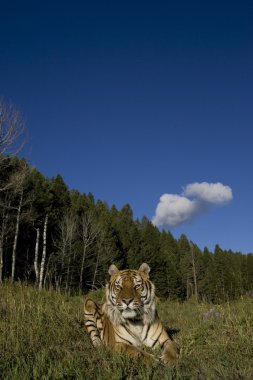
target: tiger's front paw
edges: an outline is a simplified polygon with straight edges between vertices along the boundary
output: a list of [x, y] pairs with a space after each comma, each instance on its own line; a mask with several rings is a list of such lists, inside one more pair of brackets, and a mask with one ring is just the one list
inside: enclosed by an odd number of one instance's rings
[[163, 353], [161, 357], [161, 361], [165, 364], [172, 363], [170, 364], [176, 365], [179, 357], [180, 351], [180, 349], [177, 343], [173, 341], [169, 341], [168, 344], [165, 345]]
[[93, 336], [92, 343], [94, 347], [99, 347], [103, 345], [103, 343], [100, 338], [95, 336], [94, 338]]

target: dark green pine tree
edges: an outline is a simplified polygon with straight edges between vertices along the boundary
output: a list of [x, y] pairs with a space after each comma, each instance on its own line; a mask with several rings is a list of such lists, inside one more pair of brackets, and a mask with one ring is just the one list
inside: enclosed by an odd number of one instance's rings
[[162, 296], [168, 298], [173, 299], [177, 298], [180, 291], [180, 286], [181, 282], [180, 280], [179, 263], [178, 256], [177, 243], [170, 232], [167, 233], [163, 230], [160, 235], [160, 264], [163, 269], [163, 276], [161, 276], [159, 285]]
[[81, 194], [79, 191], [75, 190], [71, 190], [70, 193], [71, 210], [79, 217], [85, 214], [90, 212], [94, 213], [95, 207], [94, 198], [92, 194], [90, 192], [88, 195], [84, 194]]
[[217, 243], [214, 252], [214, 263], [216, 283], [216, 288], [217, 300], [226, 300], [234, 297], [234, 293], [235, 279], [233, 272], [233, 262], [231, 262], [231, 254], [227, 251], [223, 251]]
[[242, 275], [244, 292], [245, 292], [252, 295], [253, 297], [253, 254], [249, 254], [245, 255], [242, 255], [241, 260], [242, 258]]
[[209, 251], [207, 247], [205, 247], [203, 251], [203, 277], [200, 282], [199, 284], [199, 288], [200, 294], [202, 299], [209, 301], [214, 302], [216, 298], [216, 279], [214, 263], [214, 258], [213, 254]]
[[114, 216], [110, 211], [107, 204], [105, 202], [97, 201], [95, 208], [95, 221], [99, 224], [100, 232], [98, 237], [97, 237], [93, 252], [89, 258], [89, 267], [86, 274], [90, 275], [92, 285], [93, 284], [97, 287], [105, 284], [105, 280], [108, 279], [108, 272], [109, 266], [113, 263], [121, 268], [122, 254], [121, 256], [122, 248], [122, 244], [119, 237], [117, 232], [114, 226]]
[[113, 226], [120, 242], [120, 250], [119, 254], [121, 259], [120, 262], [121, 268], [128, 268], [128, 259], [129, 253], [133, 248], [132, 234], [134, 233], [134, 228], [133, 213], [131, 209], [130, 205], [126, 204], [119, 212], [114, 205], [111, 210], [112, 220]]
[[179, 297], [183, 299], [188, 299], [193, 293], [193, 281], [192, 266], [191, 251], [191, 247], [189, 242], [187, 238], [183, 233], [179, 238], [178, 243], [179, 266], [181, 282], [179, 289]]
[[70, 205], [70, 195], [68, 189], [68, 188], [64, 182], [62, 177], [58, 174], [58, 175], [52, 178], [49, 182], [49, 206], [50, 218], [52, 222], [57, 224], [63, 214], [69, 209]]
[[140, 265], [141, 250], [142, 244], [140, 222], [137, 220], [136, 222], [132, 223], [129, 229], [129, 233], [131, 244], [128, 250], [127, 255], [127, 267], [133, 269], [138, 269]]
[[140, 226], [140, 240], [141, 240], [139, 257], [137, 268], [141, 263], [146, 262], [150, 266], [151, 270], [150, 274], [151, 278], [154, 282], [156, 287], [158, 296], [162, 296], [164, 288], [163, 280], [164, 276], [164, 270], [163, 263], [161, 259], [160, 240], [160, 233], [158, 229], [145, 217], [143, 217]]

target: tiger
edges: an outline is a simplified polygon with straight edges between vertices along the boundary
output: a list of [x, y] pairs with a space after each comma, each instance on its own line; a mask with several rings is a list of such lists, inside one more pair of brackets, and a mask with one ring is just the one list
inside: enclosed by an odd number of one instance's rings
[[[144, 263], [137, 270], [131, 269], [119, 270], [113, 263], [109, 268], [110, 279], [106, 285], [105, 296], [105, 301], [103, 305], [99, 305], [90, 299], [86, 300], [84, 306], [84, 324], [90, 336], [93, 346], [98, 347], [102, 345], [109, 347], [119, 353], [124, 353], [133, 358], [141, 358], [145, 361], [156, 360], [166, 365], [170, 363], [175, 366], [178, 360], [179, 354], [179, 347], [176, 343], [168, 334], [159, 318], [156, 308], [155, 286], [149, 277], [150, 268], [148, 264]], [[154, 349], [160, 346], [162, 350], [162, 354], [160, 358], [156, 358], [156, 356], [147, 352], [143, 349], [145, 346]]]

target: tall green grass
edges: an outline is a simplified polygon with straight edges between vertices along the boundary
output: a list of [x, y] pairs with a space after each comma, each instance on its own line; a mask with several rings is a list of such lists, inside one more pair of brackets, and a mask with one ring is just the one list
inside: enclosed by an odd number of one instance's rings
[[[213, 306], [206, 304], [197, 304], [192, 301], [183, 303], [163, 301], [158, 302], [159, 314], [165, 325], [181, 330], [176, 339], [182, 349], [177, 371], [156, 363], [147, 365], [116, 354], [106, 349], [94, 349], [83, 327], [83, 297], [71, 297], [51, 291], [38, 292], [35, 288], [19, 284], [11, 285], [7, 283], [0, 285], [0, 378], [8, 380], [53, 379], [130, 379], [160, 379], [253, 379], [253, 299], [244, 299], [216, 306], [219, 315], [203, 321], [203, 314]], [[101, 292], [89, 295], [97, 301], [101, 298]]]

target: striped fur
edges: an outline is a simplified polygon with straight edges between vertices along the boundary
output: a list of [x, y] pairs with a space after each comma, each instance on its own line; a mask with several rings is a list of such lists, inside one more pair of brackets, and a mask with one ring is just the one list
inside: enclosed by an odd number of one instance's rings
[[110, 280], [106, 287], [106, 301], [101, 307], [90, 299], [86, 300], [84, 309], [85, 325], [94, 346], [105, 345], [112, 348], [117, 351], [126, 353], [132, 357], [141, 357], [145, 360], [149, 361], [152, 356], [141, 349], [144, 345], [155, 349], [160, 346], [163, 350], [161, 360], [165, 365], [169, 362], [176, 364], [179, 350], [177, 344], [169, 337], [160, 320], [156, 311], [155, 302], [155, 287], [149, 278], [150, 267], [145, 263], [137, 270], [125, 270], [119, 271], [114, 264], [109, 267]]

